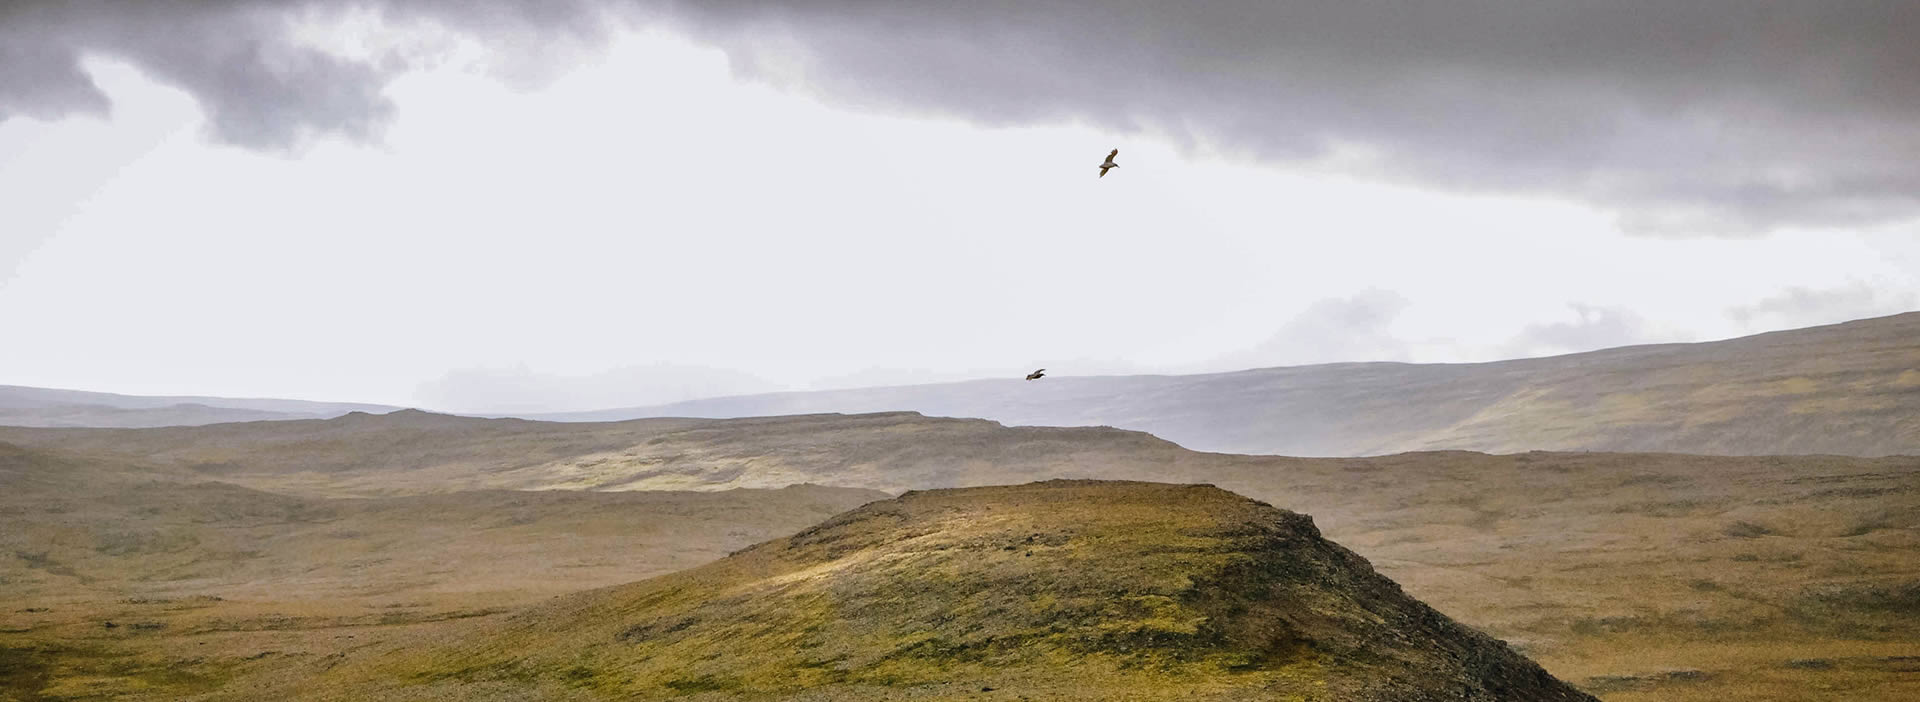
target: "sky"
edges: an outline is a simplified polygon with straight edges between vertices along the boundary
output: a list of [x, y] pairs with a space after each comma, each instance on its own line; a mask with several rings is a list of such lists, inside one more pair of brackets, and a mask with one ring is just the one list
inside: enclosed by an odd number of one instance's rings
[[[1920, 49], [1898, 28], [1920, 25], [1920, 5], [1908, 2], [1588, 2], [1084, 3], [529, 1], [31, 0], [0, 5], [0, 383], [107, 391], [363, 401], [461, 411], [548, 411], [652, 404], [721, 394], [1048, 374], [1186, 373], [1339, 361], [1474, 362], [1645, 343], [1717, 339], [1920, 309]], [[1096, 178], [1099, 161], [1115, 147], [1121, 168]]]

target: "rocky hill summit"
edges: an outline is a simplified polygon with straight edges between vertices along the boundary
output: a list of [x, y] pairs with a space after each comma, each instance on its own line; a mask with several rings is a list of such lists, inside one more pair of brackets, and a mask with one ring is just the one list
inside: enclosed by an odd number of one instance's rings
[[1396, 700], [1592, 700], [1504, 645], [1417, 602], [1352, 551], [1324, 539], [1310, 518], [1205, 485], [1056, 480], [1026, 485], [917, 491], [855, 509], [787, 538], [762, 543], [709, 565], [644, 581], [566, 596], [499, 620], [453, 623], [416, 638], [366, 650], [246, 691], [291, 693], [310, 698], [459, 699], [613, 698], [760, 699]]

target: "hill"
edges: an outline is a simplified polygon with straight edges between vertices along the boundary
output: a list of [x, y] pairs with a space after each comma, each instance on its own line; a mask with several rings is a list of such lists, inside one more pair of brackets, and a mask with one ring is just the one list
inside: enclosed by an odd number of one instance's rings
[[715, 398], [654, 407], [538, 416], [560, 421], [603, 421], [645, 417], [730, 417], [904, 411], [940, 416], [986, 418], [1013, 425], [1108, 426], [1145, 431], [1195, 450], [1304, 456], [1357, 456], [1448, 449], [1506, 453], [1532, 450], [1696, 453], [1722, 455], [1823, 454], [1873, 456], [1920, 453], [1920, 311], [1887, 317], [1704, 343], [1625, 347], [1572, 355], [1471, 364], [1346, 363], [1184, 376], [1073, 377], [1071, 368], [1055, 368], [1044, 381], [1003, 380]]
[[384, 415], [354, 413], [331, 419], [141, 429], [0, 428], [0, 440], [82, 455], [132, 460], [264, 490], [321, 496], [405, 495], [481, 489], [702, 490], [814, 483], [888, 490], [1016, 482], [1037, 471], [1092, 478], [1153, 458], [1186, 454], [1179, 447], [1138, 432], [1077, 428], [1008, 428], [990, 421], [938, 419], [907, 413], [850, 416], [834, 415], [726, 420], [655, 419], [610, 423], [561, 423], [463, 417], [405, 410]]
[[[1071, 368], [1057, 368], [1043, 381], [1000, 380], [715, 398], [651, 407], [523, 416], [543, 421], [606, 422], [658, 417], [727, 418], [810, 414], [908, 412], [1038, 426], [1107, 426], [1145, 431], [1195, 450], [1303, 456], [1359, 456], [1430, 450], [1671, 452], [1716, 455], [1920, 455], [1920, 312], [1713, 342], [1626, 347], [1572, 355], [1471, 364], [1346, 363], [1182, 376], [1073, 377]], [[397, 408], [359, 404], [197, 397], [144, 397], [0, 385], [0, 427], [159, 427], [267, 420], [325, 419], [353, 412], [387, 413]]]
[[332, 417], [354, 411], [388, 412], [399, 408], [359, 403], [332, 403], [292, 400], [225, 398], [193, 396], [137, 396], [95, 392], [0, 385], [0, 425], [40, 427], [142, 427], [202, 425], [218, 423]]
[[1248, 700], [1591, 700], [1501, 644], [1412, 600], [1351, 552], [1321, 538], [1311, 520], [1207, 486], [1057, 480], [1031, 485], [917, 492], [869, 505], [692, 571], [563, 598], [498, 621], [459, 625], [377, 646], [338, 661], [286, 671], [295, 681], [287, 689], [235, 687], [234, 698], [292, 693], [310, 699], [738, 698], [827, 699], [915, 699]]

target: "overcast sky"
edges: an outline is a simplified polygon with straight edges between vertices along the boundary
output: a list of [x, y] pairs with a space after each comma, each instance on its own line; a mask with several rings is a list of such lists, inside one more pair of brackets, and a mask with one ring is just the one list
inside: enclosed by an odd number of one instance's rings
[[[1920, 80], [1920, 2], [1571, 2], [1496, 0], [1452, 3], [680, 2], [69, 1], [0, 3], [0, 383], [139, 393], [271, 396], [501, 411], [584, 409], [756, 391], [949, 380], [1049, 368], [1050, 375], [1201, 371], [1349, 360], [1480, 361], [1648, 342], [1706, 340], [1920, 308]], [[1095, 166], [1114, 147], [1122, 167], [1100, 179]]]

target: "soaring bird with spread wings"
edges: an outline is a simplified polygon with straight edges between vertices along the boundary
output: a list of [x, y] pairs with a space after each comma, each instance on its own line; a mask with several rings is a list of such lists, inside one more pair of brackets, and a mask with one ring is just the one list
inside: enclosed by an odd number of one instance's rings
[[1025, 379], [1029, 381], [1038, 379], [1044, 377], [1045, 368], [1039, 369], [1027, 375]]
[[1109, 169], [1120, 167], [1113, 161], [1119, 152], [1117, 148], [1111, 151], [1104, 162], [1099, 166], [1100, 172], [1098, 177], [1104, 177]]

